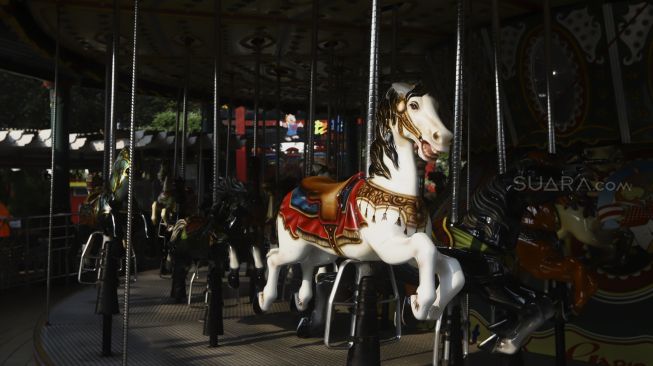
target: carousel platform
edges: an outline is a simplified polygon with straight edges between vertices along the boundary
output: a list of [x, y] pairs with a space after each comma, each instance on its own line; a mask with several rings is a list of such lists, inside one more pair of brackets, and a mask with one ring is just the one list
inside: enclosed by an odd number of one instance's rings
[[[129, 335], [129, 363], [135, 365], [340, 365], [346, 364], [347, 351], [343, 350], [332, 350], [325, 347], [321, 338], [302, 339], [297, 337], [295, 331], [299, 315], [289, 311], [288, 302], [276, 302], [269, 313], [258, 315], [254, 314], [246, 294], [248, 286], [245, 278], [241, 276], [240, 299], [236, 295], [236, 290], [225, 289], [224, 335], [220, 337], [220, 347], [208, 348], [208, 337], [202, 335], [204, 313], [203, 298], [200, 286], [196, 287], [196, 295], [194, 305], [174, 304], [169, 298], [170, 280], [159, 278], [157, 270], [139, 274], [137, 282], [132, 283], [131, 292]], [[96, 290], [92, 285], [58, 302], [51, 311], [50, 324], [46, 326], [42, 322], [35, 332], [35, 356], [40, 363], [56, 365], [117, 365], [121, 363], [122, 338], [122, 315], [114, 315], [113, 332], [113, 357], [101, 357], [101, 317], [94, 313]], [[382, 359], [384, 364], [393, 365], [406, 364], [417, 365], [430, 363], [433, 337], [431, 332], [422, 334], [404, 335], [400, 341], [382, 346]]]
[[[225, 286], [224, 335], [219, 338], [220, 346], [215, 348], [208, 347], [208, 337], [202, 335], [205, 308], [200, 286], [196, 287], [193, 305], [173, 303], [169, 297], [170, 280], [160, 278], [157, 270], [140, 273], [131, 288], [129, 339], [129, 364], [136, 365], [345, 365], [348, 351], [329, 349], [325, 347], [321, 338], [302, 339], [297, 337], [295, 331], [299, 315], [289, 312], [288, 301], [278, 301], [267, 314], [255, 315], [246, 295], [248, 286], [246, 277], [242, 277], [239, 293]], [[122, 315], [115, 315], [113, 321], [112, 357], [101, 357], [101, 317], [94, 313], [96, 291], [94, 286], [89, 286], [59, 301], [51, 310], [50, 324], [46, 326], [42, 320], [34, 332], [35, 359], [37, 364], [56, 365], [121, 365], [122, 335]], [[399, 342], [383, 345], [381, 349], [381, 358], [383, 365], [431, 365], [433, 332], [423, 332], [414, 334], [404, 334]], [[480, 352], [470, 355], [469, 365], [493, 365], [502, 363], [490, 355]], [[526, 354], [525, 359], [527, 365], [552, 365], [552, 358]]]

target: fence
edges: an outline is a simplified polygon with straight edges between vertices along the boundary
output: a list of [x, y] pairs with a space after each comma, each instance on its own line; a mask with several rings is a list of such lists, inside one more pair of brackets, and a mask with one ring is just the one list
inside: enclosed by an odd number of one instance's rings
[[[46, 282], [49, 221], [48, 215], [9, 219], [11, 234], [6, 238], [0, 238], [0, 290], [35, 283]], [[78, 239], [78, 226], [72, 222], [74, 214], [67, 213], [63, 214], [54, 214], [53, 219], [52, 260], [51, 279], [66, 278], [76, 275], [79, 264], [79, 249], [81, 245]]]

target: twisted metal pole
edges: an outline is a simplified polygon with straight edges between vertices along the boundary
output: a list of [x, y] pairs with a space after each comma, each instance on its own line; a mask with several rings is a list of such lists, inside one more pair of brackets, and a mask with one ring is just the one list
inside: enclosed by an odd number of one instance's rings
[[123, 333], [122, 365], [127, 365], [128, 359], [128, 341], [129, 319], [130, 279], [130, 270], [133, 229], [133, 208], [134, 204], [133, 189], [135, 158], [135, 99], [137, 76], [137, 38], [139, 7], [139, 0], [134, 0], [133, 48], [133, 54], [131, 71], [132, 77], [130, 100], [130, 126], [129, 149], [130, 167], [128, 171], [128, 192], [127, 215], [127, 227], [126, 236], [125, 259], [124, 298]]
[[253, 132], [253, 148], [252, 146], [251, 156], [256, 157], [258, 156], [258, 136], [259, 112], [260, 82], [260, 74], [261, 52], [261, 46], [257, 44], [255, 52], [255, 69], [254, 102]]
[[506, 172], [506, 162], [505, 139], [501, 99], [501, 90], [500, 57], [501, 53], [500, 48], [500, 22], [498, 0], [492, 0], [492, 26], [494, 46], [493, 49], [493, 58], [495, 91], [496, 129], [496, 137], [499, 173], [502, 174]]
[[54, 198], [55, 155], [56, 135], [58, 109], [59, 69], [60, 47], [60, 8], [57, 1], [56, 8], [55, 52], [54, 61], [54, 82], [51, 103], [51, 166], [49, 207], [48, 240], [47, 254], [46, 275], [46, 325], [50, 325], [50, 308], [51, 286], [52, 243], [53, 235]]
[[310, 54], [311, 60], [310, 74], [309, 95], [308, 117], [305, 124], [305, 128], [307, 135], [307, 142], [305, 145], [305, 169], [304, 176], [311, 176], [314, 159], [314, 133], [313, 129], [315, 117], [315, 109], [317, 93], [317, 48], [318, 36], [319, 0], [313, 0], [312, 5], [312, 21], [311, 44], [311, 50]]
[[456, 75], [455, 86], [454, 115], [454, 136], [451, 161], [452, 191], [450, 223], [452, 226], [458, 222], [458, 214], [460, 179], [462, 132], [463, 95], [464, 85], [463, 71], [464, 67], [464, 52], [465, 30], [465, 17], [464, 0], [457, 0], [457, 34], [455, 71]]
[[280, 194], [279, 190], [280, 174], [281, 152], [281, 128], [280, 123], [282, 118], [281, 105], [281, 76], [280, 61], [278, 58], [277, 62], [276, 75], [276, 106], [277, 114], [275, 124], [275, 135], [276, 141], [275, 158], [276, 162], [275, 167], [275, 198]]
[[219, 90], [221, 78], [221, 40], [220, 36], [221, 24], [221, 0], [214, 0], [215, 11], [214, 30], [214, 68], [213, 101], [213, 182], [212, 195], [213, 203], [216, 204], [218, 200], [218, 179], [220, 175], [220, 167], [219, 152], [220, 148], [219, 129], [222, 121], [221, 117], [220, 100], [220, 90]]
[[552, 38], [551, 9], [550, 0], [544, 0], [543, 3], [544, 31], [544, 47], [545, 69], [546, 91], [546, 114], [547, 122], [548, 150], [549, 154], [556, 154], [556, 147], [555, 124], [553, 114], [552, 83], [552, 62], [551, 58], [552, 48]]
[[179, 172], [180, 177], [184, 182], [186, 177], [185, 173], [186, 169], [186, 144], [187, 136], [188, 114], [188, 90], [190, 66], [190, 57], [187, 57], [186, 66], [186, 73], [185, 80], [183, 88], [182, 103], [182, 124], [181, 129], [180, 152], [180, 161]]
[[176, 103], [176, 111], [175, 128], [174, 143], [173, 166], [173, 175], [175, 179], [179, 176], [178, 165], [179, 141], [179, 132], [180, 122], [181, 114], [180, 116], [181, 104], [181, 89], [180, 89], [177, 96]]
[[228, 107], [227, 116], [226, 146], [225, 151], [225, 177], [229, 177], [230, 167], [230, 159], [231, 155], [230, 153], [231, 139], [232, 115], [234, 103], [234, 98], [233, 96], [235, 92], [234, 89], [235, 88], [234, 83], [234, 74], [233, 71], [230, 75], [230, 80], [231, 94], [232, 96]]
[[378, 59], [378, 33], [379, 29], [378, 24], [378, 17], [379, 9], [378, 0], [372, 0], [370, 34], [369, 78], [368, 83], [367, 114], [365, 138], [365, 164], [364, 168], [367, 176], [369, 177], [369, 169], [371, 162], [370, 150], [373, 139], [377, 98], [378, 78], [377, 73]]
[[116, 117], [116, 101], [117, 55], [120, 43], [120, 29], [119, 16], [120, 12], [118, 0], [114, 0], [113, 4], [112, 45], [111, 63], [110, 90], [109, 131], [109, 140], [108, 138], [109, 146], [104, 148], [108, 150], [108, 169], [104, 178], [108, 184], [112, 165], [115, 159], [115, 139]]

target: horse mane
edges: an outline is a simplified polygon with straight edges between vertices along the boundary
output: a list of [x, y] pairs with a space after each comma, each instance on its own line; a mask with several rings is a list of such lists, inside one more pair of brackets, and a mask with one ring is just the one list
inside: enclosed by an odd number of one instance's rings
[[369, 177], [377, 175], [390, 179], [391, 175], [389, 169], [383, 159], [384, 155], [388, 156], [392, 162], [395, 168], [398, 168], [398, 157], [395, 143], [393, 135], [391, 131], [391, 127], [401, 120], [409, 118], [407, 113], [397, 111], [397, 106], [401, 101], [405, 101], [414, 96], [424, 96], [427, 92], [421, 84], [417, 84], [404, 94], [400, 94], [395, 88], [394, 85], [390, 87], [385, 96], [380, 102], [377, 109], [374, 139], [370, 148], [370, 156], [371, 164], [369, 168]]
[[469, 209], [463, 218], [462, 225], [474, 230], [486, 240], [497, 236], [498, 232], [502, 229], [508, 230], [507, 209], [507, 197], [508, 192], [503, 180], [496, 176], [488, 185], [474, 194], [471, 200]]

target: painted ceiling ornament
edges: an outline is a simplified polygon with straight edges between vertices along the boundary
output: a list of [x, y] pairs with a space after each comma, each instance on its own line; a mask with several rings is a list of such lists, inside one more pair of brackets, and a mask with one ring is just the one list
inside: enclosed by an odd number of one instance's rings
[[[630, 52], [629, 56], [624, 57], [623, 61], [625, 65], [629, 66], [636, 62], [641, 61], [642, 57], [642, 50], [646, 44], [646, 40], [653, 23], [653, 6], [646, 2], [629, 5], [628, 11], [617, 24], [617, 31], [620, 32], [620, 39], [628, 48]], [[636, 17], [635, 21], [629, 25], [627, 29], [623, 30], [631, 20]]]
[[574, 10], [566, 14], [562, 13], [556, 16], [556, 20], [573, 35], [583, 51], [588, 62], [603, 64], [605, 60], [603, 56], [596, 57], [597, 47], [602, 37], [601, 25], [589, 11], [587, 7]]
[[519, 43], [526, 29], [526, 25], [524, 23], [520, 23], [515, 26], [504, 26], [501, 30], [501, 61], [502, 67], [501, 71], [504, 79], [509, 79], [515, 76], [516, 72], [515, 66], [517, 57], [516, 58]]

